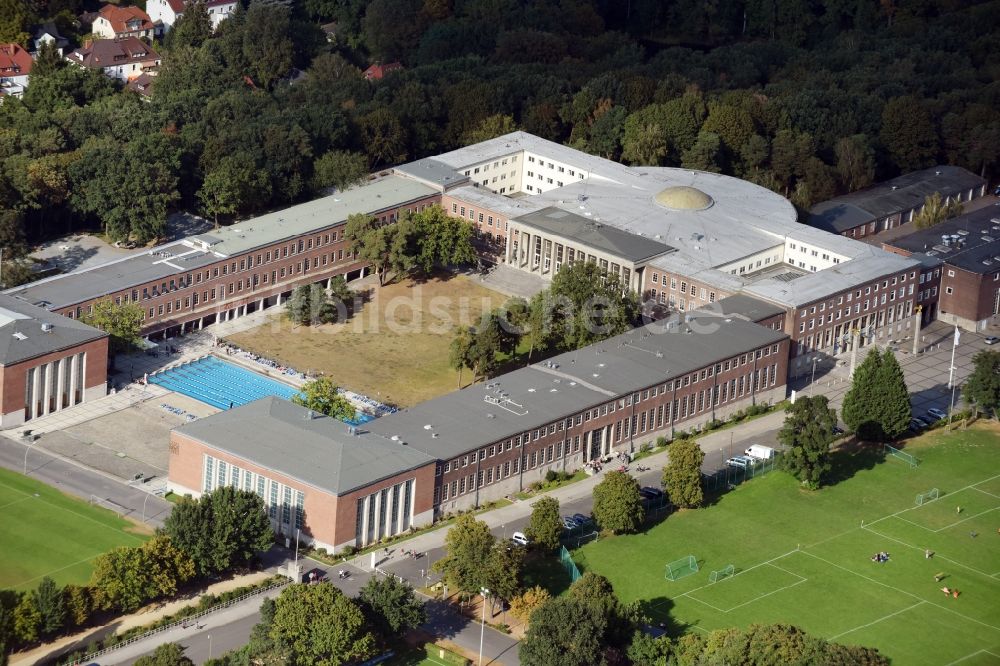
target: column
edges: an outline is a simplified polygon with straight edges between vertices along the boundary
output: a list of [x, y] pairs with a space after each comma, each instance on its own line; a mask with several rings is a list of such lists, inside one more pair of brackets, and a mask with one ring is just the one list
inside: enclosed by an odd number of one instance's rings
[[70, 359], [69, 378], [70, 376], [69, 404], [71, 406], [76, 404], [76, 387], [79, 382], [78, 378], [80, 370], [79, 365], [79, 357], [75, 353]]
[[51, 389], [52, 382], [51, 377], [54, 370], [53, 363], [47, 363], [43, 365], [44, 369], [43, 403], [42, 412], [46, 416], [50, 411]]
[[[532, 240], [532, 235], [522, 230], [520, 235], [519, 252], [522, 255], [519, 259], [519, 267], [523, 268], [529, 265], [530, 261], [530, 253], [531, 249], [530, 245]], [[528, 269], [530, 271], [530, 265]]]
[[67, 371], [67, 358], [62, 358], [56, 362], [57, 376], [57, 384], [56, 388], [57, 392], [56, 399], [56, 410], [62, 409], [63, 405], [63, 396], [66, 389], [65, 383]]
[[509, 264], [511, 263], [511, 254], [513, 233], [508, 226], [508, 231], [506, 236], [505, 255], [504, 263]]
[[607, 455], [611, 453], [613, 445], [612, 439], [613, 433], [612, 425], [605, 426], [604, 441], [604, 454]]
[[549, 261], [549, 265], [548, 272], [554, 273], [555, 269], [556, 249], [556, 240], [552, 239], [550, 242]]
[[363, 499], [360, 509], [362, 513], [361, 521], [360, 542], [355, 546], [359, 548], [365, 545], [367, 540], [368, 526], [368, 518], [369, 514], [368, 507], [369, 502], [372, 501], [372, 496], [370, 495]]
[[33, 398], [31, 409], [31, 418], [37, 418], [41, 413], [39, 406], [41, 400], [43, 396], [41, 395], [42, 387], [42, 376], [44, 373], [44, 364], [37, 366], [34, 370], [32, 394]]
[[265, 298], [261, 298], [258, 305], [258, 311], [263, 311], [265, 306]]
[[913, 336], [913, 346], [912, 353], [915, 355], [919, 353], [919, 344], [922, 326], [922, 306], [918, 305], [914, 310], [914, 314], [913, 317], [915, 324]]
[[276, 299], [276, 303], [279, 308], [282, 304], [282, 294], [278, 292]]
[[590, 461], [590, 451], [591, 437], [592, 431], [587, 431], [589, 432], [584, 433], [582, 445], [583, 447], [583, 460], [585, 463]]

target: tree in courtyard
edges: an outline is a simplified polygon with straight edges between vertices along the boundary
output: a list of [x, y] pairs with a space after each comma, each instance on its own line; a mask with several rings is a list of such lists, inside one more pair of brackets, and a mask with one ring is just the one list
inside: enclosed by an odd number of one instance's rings
[[40, 614], [39, 631], [41, 636], [48, 637], [57, 633], [64, 625], [66, 618], [66, 607], [63, 593], [52, 578], [45, 576], [32, 593], [35, 605]]
[[184, 654], [184, 648], [176, 643], [171, 642], [158, 645], [152, 654], [141, 657], [134, 662], [135, 666], [193, 666], [193, 661]]
[[558, 500], [552, 497], [545, 496], [538, 499], [533, 505], [529, 523], [525, 531], [527, 537], [539, 548], [546, 551], [552, 551], [559, 548], [563, 527], [560, 515], [560, 508]]
[[936, 192], [926, 197], [922, 208], [912, 220], [917, 229], [924, 229], [932, 227], [948, 219], [961, 215], [963, 207], [960, 202], [953, 200], [943, 201], [940, 193]]
[[662, 483], [666, 491], [669, 501], [676, 506], [684, 508], [695, 508], [701, 506], [703, 499], [703, 492], [701, 478], [701, 468], [704, 458], [704, 453], [695, 440], [684, 438], [677, 438], [670, 443], [668, 449], [668, 461], [663, 470]]
[[[318, 325], [332, 323], [346, 318], [349, 313], [348, 307], [353, 299], [348, 288], [346, 293], [343, 292], [346, 287], [342, 277], [338, 277], [338, 300], [335, 304], [322, 285], [318, 284], [303, 285], [296, 287], [286, 304], [286, 311], [293, 322], [300, 325]], [[349, 300], [341, 300], [347, 295]]]
[[520, 594], [511, 599], [510, 606], [511, 614], [516, 618], [525, 623], [529, 623], [531, 616], [535, 610], [551, 599], [551, 595], [548, 590], [540, 586], [536, 586], [526, 589]]
[[412, 587], [393, 576], [380, 577], [376, 576], [369, 579], [358, 595], [358, 600], [365, 615], [380, 634], [386, 637], [403, 635], [409, 630], [417, 627], [427, 621], [423, 603], [416, 598]]
[[593, 489], [593, 516], [602, 530], [606, 530], [616, 534], [637, 532], [645, 516], [638, 484], [633, 477], [622, 471], [615, 470], [607, 473], [604, 480]]
[[142, 307], [136, 303], [128, 303], [116, 304], [108, 299], [96, 302], [91, 313], [84, 314], [80, 319], [85, 323], [95, 327], [109, 334], [109, 353], [112, 357], [138, 345], [141, 338], [140, 334], [144, 313]]
[[788, 408], [783, 426], [778, 435], [779, 440], [787, 449], [782, 458], [781, 463], [782, 468], [800, 480], [803, 485], [815, 489], [819, 487], [823, 477], [830, 469], [830, 445], [835, 438], [834, 431], [837, 422], [835, 410], [828, 407], [828, 399], [824, 396], [799, 397], [795, 403]]
[[464, 369], [468, 368], [473, 371], [473, 383], [476, 377], [475, 373], [476, 363], [475, 346], [476, 340], [475, 331], [470, 327], [462, 326], [457, 328], [449, 347], [449, 366], [459, 372], [458, 384], [460, 389], [462, 384], [462, 374]]
[[893, 440], [906, 431], [911, 416], [909, 398], [902, 371], [892, 352], [888, 350], [883, 354], [873, 347], [854, 372], [851, 387], [845, 396], [842, 408], [842, 415], [845, 422], [862, 440], [884, 442]]
[[973, 358], [973, 370], [964, 386], [964, 392], [967, 398], [975, 405], [976, 409], [982, 409], [993, 413], [996, 419], [996, 411], [1000, 404], [1000, 352], [984, 350], [977, 353]]
[[[618, 276], [610, 275], [596, 263], [579, 261], [563, 266], [553, 278], [549, 291], [552, 299], [541, 299], [538, 304], [548, 308], [548, 312], [541, 316], [542, 322], [535, 322], [552, 331], [552, 335], [559, 338], [558, 344], [564, 348], [575, 349], [629, 330], [635, 325], [639, 315], [638, 297], [633, 290], [622, 284]], [[545, 327], [544, 318], [550, 318], [551, 326]]]
[[326, 415], [342, 420], [353, 420], [357, 414], [353, 404], [339, 392], [339, 388], [331, 377], [322, 376], [305, 383], [299, 393], [292, 397], [292, 401], [296, 404]]
[[519, 649], [519, 659], [524, 666], [596, 666], [605, 664], [601, 639], [607, 627], [607, 620], [598, 608], [570, 596], [565, 596], [549, 600], [537, 608], [531, 615], [531, 621]]
[[184, 498], [174, 507], [164, 524], [163, 530], [182, 551], [191, 557], [199, 575], [223, 572], [248, 563], [257, 553], [268, 549], [273, 541], [273, 531], [263, 501], [256, 493], [231, 486], [223, 486], [196, 499]]
[[291, 585], [285, 588], [275, 601], [274, 613], [269, 630], [270, 638], [277, 643], [288, 646], [292, 656], [291, 663], [326, 665], [332, 666], [363, 660], [373, 655], [376, 645], [376, 636], [367, 628], [365, 617], [359, 606], [328, 581], [310, 585]]

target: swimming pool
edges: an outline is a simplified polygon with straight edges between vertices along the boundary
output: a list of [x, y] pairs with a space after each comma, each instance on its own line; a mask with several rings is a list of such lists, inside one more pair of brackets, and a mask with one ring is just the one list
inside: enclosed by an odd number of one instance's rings
[[[212, 356], [206, 356], [198, 360], [175, 367], [148, 377], [149, 382], [196, 399], [220, 409], [225, 409], [246, 404], [267, 396], [275, 396], [288, 400], [298, 394], [298, 390], [287, 384], [261, 375]], [[374, 416], [359, 412], [354, 420], [346, 422], [352, 425], [360, 425], [373, 420]]]

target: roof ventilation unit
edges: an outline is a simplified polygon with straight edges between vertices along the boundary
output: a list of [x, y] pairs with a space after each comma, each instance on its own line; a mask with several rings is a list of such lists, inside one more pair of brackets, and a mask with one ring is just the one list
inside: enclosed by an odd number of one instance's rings
[[41, 328], [42, 332], [48, 333], [52, 331], [54, 327], [52, 323], [46, 322], [41, 323]]

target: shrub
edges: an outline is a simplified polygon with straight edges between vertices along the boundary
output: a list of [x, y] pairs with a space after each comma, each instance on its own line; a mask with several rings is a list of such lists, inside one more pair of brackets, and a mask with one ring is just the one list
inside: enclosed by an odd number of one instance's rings
[[546, 472], [545, 477], [545, 481], [549, 483], [556, 481], [559, 477], [559, 473], [556, 471], [551, 469]]
[[353, 555], [356, 551], [355, 547], [350, 545], [346, 545], [341, 550], [340, 555], [344, 557], [349, 557]]

